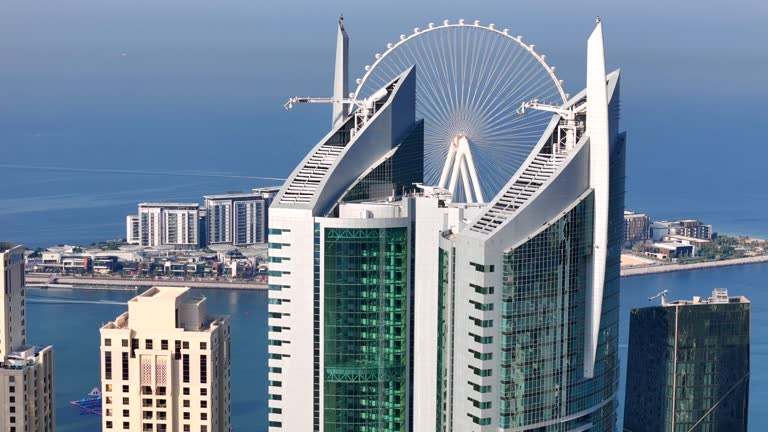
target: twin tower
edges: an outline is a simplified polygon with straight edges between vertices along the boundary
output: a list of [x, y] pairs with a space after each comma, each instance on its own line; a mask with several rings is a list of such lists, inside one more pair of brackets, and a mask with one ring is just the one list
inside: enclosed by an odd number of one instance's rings
[[[617, 426], [619, 287], [620, 252], [623, 230], [625, 135], [619, 131], [619, 73], [605, 71], [602, 25], [599, 21], [587, 44], [587, 86], [557, 111], [528, 157], [498, 193], [481, 204], [460, 203], [443, 187], [424, 185], [424, 120], [416, 117], [416, 83], [419, 65], [412, 65], [351, 112], [346, 104], [347, 36], [340, 21], [332, 130], [299, 163], [271, 205], [269, 237], [269, 431], [615, 431]], [[581, 125], [572, 144], [564, 149], [558, 144], [559, 128], [569, 119]]]

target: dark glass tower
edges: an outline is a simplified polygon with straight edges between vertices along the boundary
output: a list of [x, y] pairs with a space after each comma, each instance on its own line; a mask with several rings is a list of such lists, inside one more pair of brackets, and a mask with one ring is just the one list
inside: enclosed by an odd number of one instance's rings
[[691, 301], [676, 301], [659, 306], [634, 309], [631, 311], [624, 423], [624, 431], [638, 432], [645, 431], [687, 431], [708, 432], [725, 431], [732, 432], [747, 431], [748, 396], [750, 367], [750, 302], [744, 297], [729, 297], [726, 290], [717, 289], [709, 299], [695, 298]]

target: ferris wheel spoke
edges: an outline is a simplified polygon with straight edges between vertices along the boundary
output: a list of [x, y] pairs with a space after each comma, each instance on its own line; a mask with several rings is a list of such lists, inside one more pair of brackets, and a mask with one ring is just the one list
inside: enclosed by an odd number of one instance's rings
[[[436, 182], [443, 170], [451, 143], [460, 135], [467, 136], [485, 200], [495, 196], [511, 179], [518, 168], [530, 155], [531, 150], [541, 141], [541, 136], [551, 122], [553, 115], [545, 112], [531, 111], [521, 115], [516, 112], [520, 102], [534, 99], [559, 104], [565, 102], [564, 91], [541, 57], [519, 40], [497, 30], [480, 26], [444, 25], [406, 37], [381, 55], [359, 83], [354, 97], [361, 98], [371, 94], [412, 66], [416, 64], [416, 118], [424, 120], [424, 170], [425, 182]], [[466, 190], [468, 186], [459, 181], [455, 198], [473, 196], [475, 192]]]

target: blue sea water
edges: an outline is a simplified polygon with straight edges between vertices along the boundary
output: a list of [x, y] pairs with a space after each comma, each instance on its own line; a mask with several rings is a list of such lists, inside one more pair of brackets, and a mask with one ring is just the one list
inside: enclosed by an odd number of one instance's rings
[[[60, 290], [27, 289], [28, 339], [33, 344], [54, 344], [56, 352], [56, 380], [57, 430], [64, 432], [99, 432], [101, 419], [93, 416], [81, 416], [78, 409], [67, 403], [84, 396], [91, 388], [99, 385], [99, 327], [125, 310], [126, 306], [113, 303], [128, 301], [135, 293], [120, 291]], [[623, 402], [629, 312], [631, 308], [651, 305], [647, 298], [665, 289], [670, 290], [670, 298], [689, 298], [695, 295], [707, 296], [713, 288], [726, 287], [734, 295], [746, 295], [752, 302], [752, 338], [751, 350], [752, 372], [750, 384], [750, 431], [768, 431], [768, 417], [763, 414], [768, 398], [768, 334], [761, 331], [768, 323], [768, 292], [765, 288], [768, 280], [768, 264], [754, 264], [703, 270], [649, 275], [622, 279], [621, 303], [620, 348], [623, 379], [618, 401]], [[232, 318], [232, 424], [235, 431], [265, 431], [267, 420], [267, 395], [266, 292], [229, 290], [201, 290], [209, 298], [209, 311], [213, 313], [230, 314]], [[623, 417], [621, 407], [618, 416]]]

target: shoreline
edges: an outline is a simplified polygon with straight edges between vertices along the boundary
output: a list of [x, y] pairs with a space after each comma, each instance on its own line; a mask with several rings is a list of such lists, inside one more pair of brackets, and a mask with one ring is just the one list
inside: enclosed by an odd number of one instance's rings
[[91, 277], [86, 278], [54, 275], [43, 275], [27, 274], [26, 279], [26, 286], [31, 288], [52, 289], [77, 289], [110, 290], [132, 291], [142, 288], [146, 288], [154, 286], [187, 287], [201, 289], [231, 289], [254, 290], [267, 290], [268, 286], [267, 282], [262, 282], [202, 281], [169, 280], [157, 279], [127, 279]]
[[759, 255], [759, 256], [731, 259], [727, 260], [713, 261], [690, 264], [662, 264], [643, 266], [630, 267], [621, 269], [621, 277], [629, 277], [671, 272], [696, 270], [739, 265], [743, 265], [768, 262], [768, 255]]
[[[131, 291], [156, 286], [187, 287], [201, 289], [231, 289], [264, 291], [268, 289], [268, 284], [264, 282], [196, 281], [145, 279], [123, 279], [95, 277], [91, 278], [38, 274], [28, 274], [26, 278], [26, 286], [30, 288], [51, 289], [75, 289], [98, 290]], [[638, 266], [621, 269], [621, 278], [672, 272], [687, 271], [739, 265], [744, 265], [768, 262], [768, 254], [759, 256], [690, 264], [657, 264], [645, 266]]]

